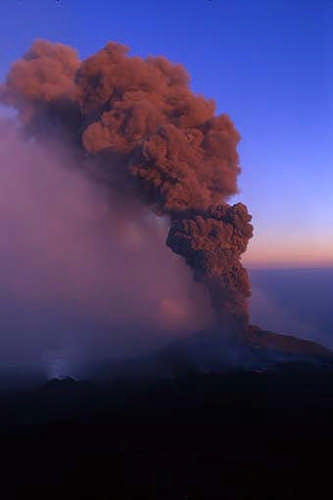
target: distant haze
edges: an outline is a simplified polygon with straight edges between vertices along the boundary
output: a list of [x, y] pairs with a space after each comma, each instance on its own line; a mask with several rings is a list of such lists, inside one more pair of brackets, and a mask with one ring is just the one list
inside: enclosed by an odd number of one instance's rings
[[78, 363], [86, 358], [94, 359], [135, 354], [206, 326], [211, 322], [208, 299], [198, 284], [193, 283], [189, 270], [180, 258], [170, 252], [165, 245], [164, 219], [157, 218], [134, 203], [123, 206], [122, 201], [86, 177], [73, 158], [60, 144], [49, 142], [42, 145], [20, 138], [12, 121], [1, 123], [0, 154], [0, 223], [1, 227], [0, 252], [1, 283], [0, 288], [0, 361], [2, 366], [29, 365], [44, 366], [47, 371], [53, 363], [59, 364], [58, 357], [68, 358], [64, 363]]
[[279, 333], [295, 335], [302, 338], [314, 340], [328, 347], [333, 349], [333, 316], [332, 312], [333, 292], [333, 267], [322, 269], [315, 268], [283, 269], [250, 269], [250, 275], [252, 286], [252, 297], [250, 303], [250, 316], [253, 323]]

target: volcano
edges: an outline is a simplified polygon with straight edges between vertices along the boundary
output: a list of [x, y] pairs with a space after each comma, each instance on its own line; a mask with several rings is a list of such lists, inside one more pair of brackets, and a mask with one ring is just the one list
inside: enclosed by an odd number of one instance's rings
[[[253, 234], [252, 217], [243, 203], [229, 204], [230, 197], [238, 193], [237, 179], [241, 171], [237, 149], [240, 136], [228, 114], [216, 114], [215, 102], [193, 92], [190, 87], [190, 77], [182, 65], [172, 63], [162, 56], [142, 58], [128, 55], [128, 48], [116, 42], [110, 42], [95, 54], [81, 61], [73, 47], [38, 39], [23, 56], [13, 64], [0, 91], [1, 103], [16, 108], [22, 132], [31, 139], [43, 143], [50, 137], [66, 146], [77, 160], [77, 165], [94, 179], [98, 178], [106, 190], [121, 197], [125, 206], [135, 202], [157, 217], [163, 216], [167, 223], [166, 245], [185, 262], [191, 271], [194, 281], [207, 291], [215, 320], [213, 328], [163, 349], [155, 356], [160, 360], [166, 357], [192, 362], [199, 367], [244, 366], [259, 367], [286, 360], [332, 360], [332, 353], [318, 344], [272, 333], [250, 325], [248, 307], [251, 290], [248, 274], [241, 259]], [[123, 217], [122, 208], [114, 208], [115, 216]], [[111, 229], [117, 233], [119, 227]]]

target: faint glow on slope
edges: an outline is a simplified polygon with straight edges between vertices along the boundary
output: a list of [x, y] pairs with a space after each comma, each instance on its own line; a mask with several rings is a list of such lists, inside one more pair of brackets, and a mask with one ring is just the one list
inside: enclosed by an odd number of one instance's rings
[[61, 379], [68, 377], [73, 377], [71, 371], [72, 369], [71, 364], [68, 359], [66, 359], [64, 352], [57, 350], [49, 350], [44, 354], [43, 359], [45, 367], [47, 378], [50, 379], [56, 378]]

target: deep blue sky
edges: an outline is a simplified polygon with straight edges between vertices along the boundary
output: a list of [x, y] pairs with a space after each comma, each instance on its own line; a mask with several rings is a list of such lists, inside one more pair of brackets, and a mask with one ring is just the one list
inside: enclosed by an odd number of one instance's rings
[[182, 62], [192, 75], [192, 89], [215, 99], [219, 110], [230, 114], [243, 138], [239, 149], [243, 171], [239, 182], [241, 193], [237, 198], [246, 202], [254, 216], [256, 235], [247, 256], [248, 263], [316, 265], [333, 264], [333, 61], [333, 0], [272, 0], [268, 1], [182, 0], [157, 1], [93, 0], [2, 0], [0, 4], [0, 76], [2, 80], [10, 63], [21, 55], [35, 38], [46, 38], [76, 46], [82, 58], [94, 52], [111, 39], [131, 46], [131, 53], [139, 55], [162, 54], [176, 62]]

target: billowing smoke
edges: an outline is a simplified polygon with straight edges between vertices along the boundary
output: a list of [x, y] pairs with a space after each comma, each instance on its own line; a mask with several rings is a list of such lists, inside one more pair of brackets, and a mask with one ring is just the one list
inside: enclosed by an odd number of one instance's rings
[[[36, 138], [54, 137], [71, 146], [81, 164], [94, 178], [119, 196], [124, 206], [141, 203], [159, 215], [166, 216], [170, 222], [167, 244], [175, 253], [183, 256], [192, 270], [195, 280], [204, 284], [209, 291], [211, 302], [222, 324], [236, 325], [238, 330], [245, 329], [248, 320], [247, 303], [250, 292], [248, 276], [240, 260], [252, 235], [251, 219], [243, 203], [231, 206], [226, 203], [229, 197], [237, 192], [237, 177], [240, 171], [237, 147], [240, 137], [228, 115], [215, 115], [215, 102], [192, 92], [189, 87], [189, 76], [181, 65], [171, 63], [163, 57], [149, 57], [145, 59], [129, 56], [126, 46], [111, 42], [96, 54], [81, 62], [71, 47], [38, 40], [23, 57], [13, 65], [1, 90], [1, 102], [15, 107], [26, 132]], [[111, 230], [115, 232], [121, 230], [115, 226]]]
[[233, 206], [225, 204], [210, 208], [201, 214], [194, 214], [173, 220], [169, 233], [167, 244], [177, 253], [184, 257], [193, 270], [195, 279], [205, 284], [210, 291], [212, 304], [218, 316], [220, 322], [230, 330], [234, 329], [232, 333], [241, 332], [247, 327], [247, 299], [250, 295], [250, 285], [247, 273], [240, 261], [241, 254], [246, 250], [247, 243], [252, 234], [252, 227], [249, 223], [250, 219], [245, 205], [239, 203]]

